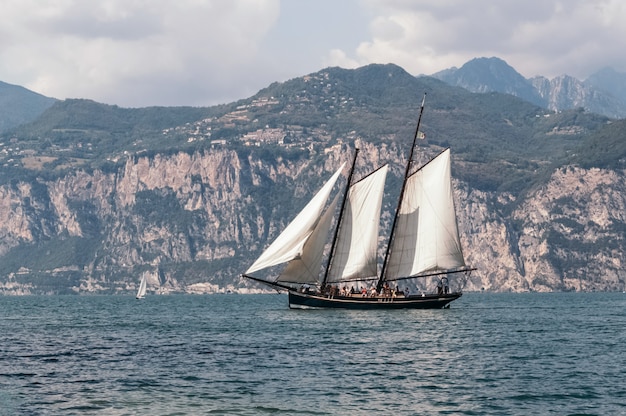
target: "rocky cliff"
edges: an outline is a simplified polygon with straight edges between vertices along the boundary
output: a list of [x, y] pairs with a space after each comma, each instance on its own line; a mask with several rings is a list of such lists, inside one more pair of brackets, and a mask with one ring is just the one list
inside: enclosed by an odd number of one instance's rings
[[[3, 264], [7, 274], [0, 279], [0, 294], [89, 292], [106, 293], [126, 293], [134, 290], [142, 273], [148, 272], [150, 291], [202, 293], [224, 291], [255, 291], [259, 287], [238, 277], [266, 244], [272, 240], [334, 169], [350, 157], [346, 146], [334, 146], [321, 155], [312, 154], [290, 158], [280, 155], [270, 162], [260, 160], [254, 152], [220, 149], [128, 158], [122, 168], [112, 172], [78, 170], [55, 180], [15, 181], [0, 188], [0, 255], [13, 261]], [[466, 183], [455, 181], [460, 226], [467, 259], [477, 269], [468, 280], [465, 290], [526, 291], [573, 290], [623, 290], [625, 280], [626, 172], [565, 166], [553, 172], [549, 180], [523, 195], [475, 190]], [[397, 163], [403, 160], [396, 146], [362, 143], [363, 165], [376, 166], [386, 162]], [[396, 191], [391, 185], [386, 192], [392, 195]], [[398, 176], [401, 169], [391, 169]]]
[[597, 169], [585, 169], [571, 166], [556, 170], [548, 182], [521, 197], [505, 193], [488, 193], [468, 190], [466, 186], [460, 184], [461, 224], [470, 261], [480, 266], [478, 273], [469, 280], [467, 290], [528, 291], [575, 290], [584, 291], [623, 290], [626, 276], [623, 266], [626, 254], [624, 248], [626, 201], [625, 171], [620, 172]]

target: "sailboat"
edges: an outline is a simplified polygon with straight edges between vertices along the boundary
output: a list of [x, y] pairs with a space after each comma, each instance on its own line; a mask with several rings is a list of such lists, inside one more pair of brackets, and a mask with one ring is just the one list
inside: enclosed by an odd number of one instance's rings
[[147, 284], [145, 274], [143, 274], [141, 279], [139, 287], [136, 295], [136, 299], [142, 299], [144, 298], [146, 294]]
[[[449, 291], [448, 275], [459, 273], [469, 274], [473, 269], [466, 265], [459, 237], [451, 180], [451, 160], [449, 148], [418, 169], [413, 168], [413, 157], [417, 139], [421, 136], [420, 125], [426, 96], [424, 95], [416, 129], [406, 166], [403, 182], [380, 273], [378, 269], [378, 244], [379, 226], [385, 181], [388, 169], [387, 164], [353, 183], [353, 175], [358, 153], [356, 148], [341, 202], [338, 218], [332, 230], [333, 216], [338, 209], [341, 194], [336, 195], [326, 209], [331, 193], [345, 165], [341, 166], [288, 226], [248, 269], [242, 276], [267, 284], [275, 289], [288, 291], [289, 308], [400, 309], [423, 309], [446, 308], [453, 301], [462, 296], [461, 287], [456, 291]], [[285, 268], [274, 277], [260, 277], [255, 274], [262, 270], [285, 264]], [[324, 254], [331, 231], [333, 232], [327, 263], [323, 265]], [[436, 289], [431, 292], [415, 288], [434, 283]], [[401, 282], [407, 285], [404, 290], [400, 289]], [[414, 286], [411, 292], [406, 281]]]

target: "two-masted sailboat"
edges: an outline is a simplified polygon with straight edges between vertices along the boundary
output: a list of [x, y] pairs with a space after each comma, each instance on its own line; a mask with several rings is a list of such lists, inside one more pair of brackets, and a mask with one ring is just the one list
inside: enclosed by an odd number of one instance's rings
[[[400, 309], [411, 308], [443, 308], [462, 295], [461, 289], [449, 291], [448, 274], [472, 271], [465, 262], [460, 242], [451, 182], [450, 149], [445, 150], [421, 168], [413, 171], [413, 155], [420, 132], [420, 126], [424, 105], [422, 101], [416, 130], [406, 166], [404, 179], [381, 270], [378, 271], [378, 234], [385, 181], [388, 167], [384, 166], [357, 181], [352, 181], [358, 150], [356, 150], [333, 231], [327, 262], [323, 268], [324, 254], [341, 194], [336, 196], [326, 208], [332, 190], [346, 163], [343, 164], [298, 215], [242, 276], [288, 291], [290, 308]], [[282, 272], [272, 278], [255, 277], [252, 273], [286, 263]], [[429, 284], [437, 288], [432, 291], [415, 289]], [[413, 290], [408, 289], [408, 281], [414, 285]]]

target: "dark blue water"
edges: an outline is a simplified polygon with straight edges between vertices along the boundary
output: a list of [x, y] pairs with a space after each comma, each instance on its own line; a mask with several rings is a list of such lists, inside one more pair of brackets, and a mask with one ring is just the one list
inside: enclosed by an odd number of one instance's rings
[[0, 415], [360, 415], [491, 415], [570, 414], [615, 415], [626, 414], [626, 293], [486, 294], [470, 293], [453, 303], [450, 310], [418, 311], [289, 311], [286, 295], [149, 296], [140, 302], [131, 296], [0, 297]]

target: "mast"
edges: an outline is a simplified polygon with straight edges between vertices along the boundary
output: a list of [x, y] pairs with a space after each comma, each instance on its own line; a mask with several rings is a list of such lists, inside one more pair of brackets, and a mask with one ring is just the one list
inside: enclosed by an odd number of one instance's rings
[[384, 259], [380, 277], [376, 288], [379, 293], [385, 280], [385, 275], [388, 261], [395, 232], [397, 222], [406, 187], [406, 181], [409, 176], [413, 159], [414, 151], [419, 133], [420, 125], [425, 103], [426, 93], [424, 93], [417, 124], [412, 144], [406, 166], [404, 177], [396, 211], [392, 225], [391, 231]]
[[336, 248], [336, 244], [346, 204], [353, 174], [355, 167], [359, 149], [355, 147], [355, 153], [353, 159], [352, 166], [349, 173], [341, 207], [340, 210], [336, 228], [334, 233], [330, 252], [328, 260], [327, 265], [321, 285], [320, 289], [323, 292], [326, 285], [334, 253]]

